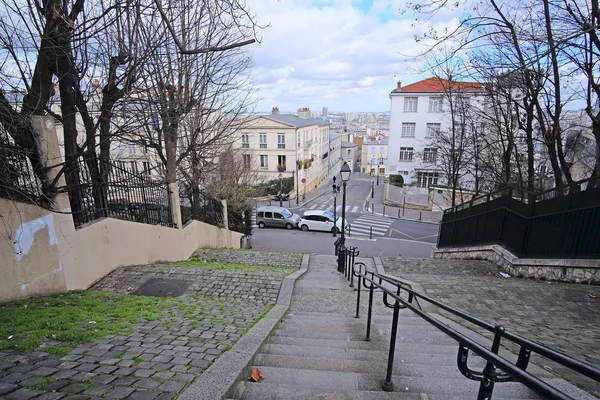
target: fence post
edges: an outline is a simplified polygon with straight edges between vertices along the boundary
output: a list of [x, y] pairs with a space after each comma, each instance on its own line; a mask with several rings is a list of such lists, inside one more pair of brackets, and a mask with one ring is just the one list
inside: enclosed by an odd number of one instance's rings
[[226, 199], [222, 199], [221, 201], [223, 208], [223, 223], [225, 227], [225, 229], [228, 229], [228, 212], [227, 201]]
[[182, 230], [182, 219], [180, 203], [179, 191], [179, 187], [178, 183], [174, 182], [175, 183], [169, 183], [168, 187], [170, 194], [172, 219], [173, 225], [178, 229]]
[[[32, 128], [39, 134], [34, 138], [38, 147], [42, 166], [47, 168], [46, 176], [50, 182], [54, 180], [61, 168], [56, 166], [63, 163], [57, 136], [53, 117], [45, 116], [31, 116]], [[64, 210], [71, 207], [68, 195], [67, 193], [60, 193], [53, 199], [59, 210]], [[67, 186], [64, 173], [58, 180], [57, 186]]]

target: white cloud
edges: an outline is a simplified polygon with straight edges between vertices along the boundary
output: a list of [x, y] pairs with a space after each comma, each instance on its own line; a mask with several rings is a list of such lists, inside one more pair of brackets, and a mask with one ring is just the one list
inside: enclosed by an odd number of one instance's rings
[[407, 84], [422, 78], [412, 75], [416, 71], [415, 60], [406, 56], [418, 52], [419, 46], [414, 40], [414, 34], [425, 29], [426, 24], [413, 27], [409, 16], [400, 14], [396, 0], [320, 0], [316, 1], [300, 0], [252, 0], [250, 6], [260, 24], [271, 26], [261, 32], [262, 43], [252, 45], [250, 50], [254, 60], [253, 77], [257, 84], [260, 100], [257, 110], [268, 111], [275, 105], [282, 111], [294, 111], [300, 107], [309, 107], [315, 111], [326, 105], [330, 110], [351, 111], [389, 111], [389, 92], [395, 88], [397, 79]]

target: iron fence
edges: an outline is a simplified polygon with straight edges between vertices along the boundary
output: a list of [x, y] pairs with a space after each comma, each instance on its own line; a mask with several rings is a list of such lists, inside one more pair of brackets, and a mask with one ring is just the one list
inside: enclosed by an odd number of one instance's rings
[[16, 145], [4, 130], [0, 128], [0, 198], [4, 198], [20, 202], [37, 203], [43, 195], [42, 184], [35, 172], [31, 162], [22, 148]]
[[119, 166], [101, 161], [94, 157], [87, 157], [78, 159], [67, 165], [66, 174], [73, 174], [66, 182], [79, 182], [68, 184], [65, 189], [70, 199], [74, 222], [76, 228], [102, 217], [111, 217], [135, 222], [174, 227], [169, 187], [164, 182], [152, 180], [123, 166]]
[[223, 207], [222, 202], [206, 194], [199, 189], [192, 189], [189, 186], [180, 191], [180, 200], [182, 220], [184, 224], [194, 219], [216, 226], [220, 226], [224, 223], [223, 212]]
[[600, 179], [589, 179], [568, 186], [528, 195], [521, 200], [520, 191], [516, 197], [513, 188], [504, 189], [504, 196], [496, 197], [492, 196], [486, 197], [486, 201], [478, 204], [470, 202], [468, 207], [456, 207], [443, 215], [437, 247], [470, 246], [475, 245], [500, 244], [519, 256], [547, 258], [600, 258], [600, 216]]

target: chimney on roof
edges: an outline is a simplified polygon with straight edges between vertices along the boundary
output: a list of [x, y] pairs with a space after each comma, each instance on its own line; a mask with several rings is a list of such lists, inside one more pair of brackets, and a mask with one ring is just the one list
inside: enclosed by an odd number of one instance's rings
[[310, 110], [308, 107], [298, 108], [298, 117], [302, 119], [309, 119], [311, 116]]
[[272, 107], [272, 115], [276, 115], [280, 113], [278, 107]]
[[401, 89], [401, 85], [402, 87], [401, 81], [397, 81], [397, 90], [400, 91]]

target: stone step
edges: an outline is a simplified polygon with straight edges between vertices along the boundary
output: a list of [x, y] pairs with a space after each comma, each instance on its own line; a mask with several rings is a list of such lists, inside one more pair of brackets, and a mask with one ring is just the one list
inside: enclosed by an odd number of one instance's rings
[[[339, 327], [339, 329], [330, 329], [326, 330], [317, 328], [310, 330], [304, 330], [308, 328], [296, 329], [288, 329], [287, 327], [283, 329], [279, 329], [273, 333], [273, 336], [281, 336], [318, 339], [341, 340], [352, 340], [357, 341], [364, 340], [366, 336], [366, 328]], [[450, 345], [457, 343], [439, 331], [423, 331], [411, 332], [407, 330], [399, 328], [396, 337], [404, 343], [440, 344], [446, 344]], [[372, 326], [371, 331], [371, 340], [389, 340], [391, 327], [387, 326]]]
[[[302, 399], [311, 400], [324, 400], [328, 399], [343, 400], [399, 400], [399, 394], [394, 392], [372, 391], [337, 391], [333, 390], [296, 387], [274, 383], [266, 383], [262, 381], [258, 383], [253, 383], [249, 382], [245, 384], [245, 390], [240, 399], [247, 400], [298, 400]], [[429, 400], [428, 396], [415, 393], [406, 393], [402, 395], [401, 399], [406, 400]]]
[[[354, 314], [341, 317], [339, 316], [329, 316], [328, 314], [320, 315], [303, 315], [292, 312], [288, 312], [285, 317], [284, 320], [305, 321], [312, 321], [319, 322], [317, 321], [329, 322], [333, 324], [349, 320], [353, 320], [363, 325], [366, 325], [367, 317], [367, 313], [361, 313], [359, 318], [355, 318]], [[432, 326], [428, 322], [419, 317], [411, 316], [415, 314], [409, 313], [400, 313], [400, 321], [405, 325]], [[392, 315], [372, 315], [372, 322], [377, 323], [391, 324], [392, 320]]]
[[[348, 360], [371, 361], [387, 360], [388, 354], [387, 350], [358, 349], [350, 348], [345, 349], [320, 347], [313, 347], [273, 344], [267, 344], [262, 353], [284, 356], [315, 358], [334, 360]], [[395, 359], [400, 362], [413, 365], [423, 365], [456, 366], [456, 361], [458, 348], [454, 347], [455, 352], [451, 353], [449, 348], [439, 353], [439, 346], [433, 346], [431, 347], [423, 345], [420, 351], [416, 352], [413, 346], [409, 352], [404, 352], [402, 346], [397, 346], [395, 354]], [[477, 365], [477, 357], [473, 356], [469, 358], [469, 365]]]
[[[319, 347], [330, 348], [357, 349], [370, 350], [384, 350], [389, 344], [389, 339], [377, 338], [368, 342], [361, 339], [355, 341], [320, 339], [315, 339], [299, 337], [283, 336], [271, 336], [268, 343], [273, 344], [299, 346], [311, 347], [315, 348]], [[425, 349], [433, 354], [448, 354], [456, 356], [458, 349], [458, 345], [436, 344], [429, 344]], [[397, 340], [396, 345], [396, 351], [406, 353], [422, 353], [424, 348], [419, 344], [403, 343]], [[381, 348], [383, 342], [385, 347]]]
[[[333, 371], [304, 370], [300, 369], [259, 366], [261, 371], [265, 377], [261, 383], [292, 386], [297, 388], [333, 391], [380, 391], [382, 379], [380, 375]], [[422, 393], [433, 394], [437, 393], [447, 395], [476, 397], [480, 383], [463, 377], [451, 378], [422, 378], [393, 375], [392, 380], [394, 384], [394, 392], [401, 393]], [[519, 383], [510, 382], [496, 385], [494, 392], [496, 395], [516, 399], [539, 399], [540, 397]]]
[[[319, 321], [304, 320], [300, 320], [293, 318], [286, 318], [279, 323], [279, 329], [303, 330], [312, 331], [316, 330], [326, 332], [333, 332], [337, 331], [342, 332], [366, 331], [366, 321], [358, 319], [340, 319], [336, 321], [327, 321], [323, 320]], [[408, 334], [430, 334], [448, 338], [448, 336], [435, 327], [429, 324], [425, 325], [421, 325], [407, 324], [402, 317], [398, 322], [398, 332], [405, 332]], [[383, 321], [379, 320], [371, 322], [371, 331], [378, 330], [385, 332], [391, 332], [392, 321]]]
[[[367, 362], [360, 360], [332, 359], [286, 356], [271, 354], [260, 354], [255, 362], [261, 366], [284, 368], [305, 369], [328, 371], [380, 374], [383, 379], [387, 370], [387, 357], [380, 359]], [[393, 373], [399, 375], [406, 377], [437, 378], [461, 378], [462, 376], [455, 365], [440, 365], [433, 368], [429, 365], [419, 365], [406, 363], [404, 359], [399, 357], [394, 358]], [[483, 370], [485, 363], [481, 358], [478, 361], [470, 362], [469, 366], [477, 370]]]

